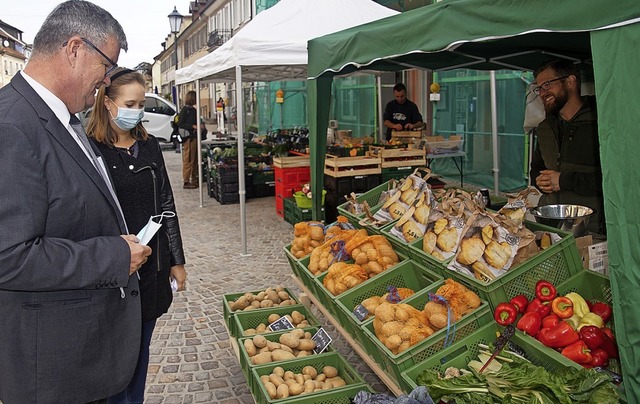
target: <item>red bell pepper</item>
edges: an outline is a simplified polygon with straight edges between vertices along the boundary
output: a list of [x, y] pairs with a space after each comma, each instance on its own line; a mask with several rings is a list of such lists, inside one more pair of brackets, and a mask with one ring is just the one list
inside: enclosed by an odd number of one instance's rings
[[551, 306], [553, 313], [557, 314], [561, 319], [570, 318], [573, 314], [573, 303], [570, 299], [566, 297], [559, 296], [552, 300]]
[[611, 339], [615, 341], [616, 338], [615, 337], [613, 332], [611, 328], [607, 327], [604, 327], [600, 329]]
[[598, 348], [591, 350], [592, 361], [589, 364], [590, 367], [607, 367], [609, 360], [609, 356], [605, 350], [601, 348]]
[[588, 345], [589, 349], [594, 350], [602, 345], [604, 338], [604, 334], [601, 329], [596, 326], [585, 326], [580, 329], [579, 333], [581, 338]]
[[590, 351], [584, 341], [579, 340], [569, 345], [562, 350], [562, 355], [580, 364], [589, 364], [592, 360], [592, 356]]
[[517, 324], [517, 328], [523, 331], [530, 336], [535, 337], [539, 332], [541, 327], [542, 319], [539, 313], [535, 312], [529, 312], [524, 314]]
[[610, 319], [612, 311], [610, 306], [608, 304], [601, 302], [597, 302], [592, 304], [592, 306], [590, 310], [601, 317], [605, 323]]
[[529, 302], [528, 303], [528, 298], [524, 295], [519, 295], [517, 296], [516, 296], [510, 300], [510, 303], [514, 305], [518, 308], [519, 313], [523, 314], [525, 312]]
[[502, 326], [507, 326], [515, 322], [518, 314], [518, 310], [517, 307], [510, 303], [503, 302], [503, 303], [498, 304], [494, 312], [494, 318], [497, 323]]
[[605, 330], [603, 333], [603, 342], [600, 347], [601, 348], [606, 351], [609, 356], [609, 358], [615, 358], [617, 359], [619, 357], [617, 343], [616, 345], [615, 339], [610, 338], [608, 333]]
[[551, 282], [544, 280], [540, 280], [536, 283], [535, 292], [537, 298], [544, 302], [551, 301], [555, 298], [557, 293], [555, 286]]
[[553, 313], [552, 313], [542, 319], [542, 328], [552, 328], [559, 324], [561, 320], [559, 316], [557, 314]]
[[566, 322], [560, 322], [558, 325], [552, 328], [545, 328], [539, 331], [537, 338], [541, 343], [548, 347], [557, 348], [563, 348], [579, 340], [580, 338], [578, 333]]
[[536, 298], [534, 298], [528, 305], [526, 311], [526, 312], [530, 312], [534, 311], [539, 313], [543, 319], [545, 317], [550, 313], [551, 309], [548, 303], [543, 303], [540, 299]]

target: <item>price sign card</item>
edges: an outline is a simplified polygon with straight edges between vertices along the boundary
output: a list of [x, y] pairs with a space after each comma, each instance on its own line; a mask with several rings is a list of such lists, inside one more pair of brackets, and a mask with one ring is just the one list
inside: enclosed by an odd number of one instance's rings
[[282, 317], [270, 324], [269, 324], [268, 328], [272, 331], [274, 331], [285, 330], [294, 328], [293, 324], [292, 324], [286, 316], [282, 316]]
[[361, 305], [356, 306], [353, 311], [353, 314], [360, 322], [364, 321], [369, 314], [369, 312], [364, 306], [360, 304]]
[[322, 327], [312, 336], [312, 340], [316, 342], [316, 348], [312, 351], [316, 354], [322, 353], [329, 346], [332, 341], [332, 339]]

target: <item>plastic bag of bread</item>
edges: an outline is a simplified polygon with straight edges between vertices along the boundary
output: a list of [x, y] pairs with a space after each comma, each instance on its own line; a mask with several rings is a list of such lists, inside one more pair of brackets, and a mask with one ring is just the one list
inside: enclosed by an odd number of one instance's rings
[[338, 262], [331, 265], [323, 281], [323, 285], [335, 296], [336, 296], [356, 286], [369, 279], [367, 272], [360, 266], [356, 264], [348, 264], [344, 262]]
[[376, 308], [373, 323], [374, 331], [377, 337], [395, 356], [432, 335], [434, 331], [423, 312], [407, 304], [400, 303], [396, 304], [388, 302], [383, 302]]
[[447, 327], [447, 324], [452, 325], [465, 315], [476, 309], [481, 305], [481, 301], [478, 295], [461, 284], [451, 279], [446, 279], [444, 285], [437, 289], [436, 294], [430, 296], [430, 301], [425, 304], [423, 312], [433, 328], [440, 329]]
[[360, 230], [341, 230], [339, 226], [332, 226], [331, 238], [329, 235], [330, 228], [325, 237], [325, 242], [321, 245], [313, 249], [311, 253], [308, 269], [312, 274], [317, 275], [326, 271], [333, 263], [341, 261], [346, 261], [350, 258], [346, 248], [346, 242]]
[[425, 168], [417, 168], [414, 172], [398, 183], [397, 187], [389, 192], [389, 196], [380, 209], [373, 216], [375, 220], [388, 221], [399, 220], [421, 195], [428, 186], [426, 181], [429, 177], [431, 173], [429, 169]]
[[471, 195], [466, 192], [461, 190], [451, 189], [441, 198], [440, 202], [435, 205], [429, 218], [429, 222], [422, 241], [422, 250], [438, 260], [443, 261], [451, 257], [456, 253], [466, 222], [471, 215], [471, 211], [477, 211], [477, 204], [472, 200]]
[[424, 234], [431, 214], [432, 207], [435, 202], [433, 198], [429, 186], [426, 185], [420, 190], [417, 198], [411, 206], [406, 210], [402, 216], [396, 223], [391, 230], [391, 234], [409, 243], [421, 238]]
[[487, 212], [477, 212], [467, 222], [455, 256], [449, 265], [449, 269], [467, 274], [485, 282], [490, 282], [503, 275], [510, 269], [518, 250], [525, 247], [535, 240], [535, 235], [526, 228], [521, 228], [505, 216], [498, 215]]
[[360, 304], [366, 309], [369, 314], [366, 315], [364, 319], [366, 319], [375, 314], [375, 311], [379, 305], [385, 302], [396, 304], [405, 299], [411, 296], [415, 293], [412, 289], [408, 288], [396, 288], [390, 285], [388, 288], [390, 291], [381, 296], [372, 296], [368, 298], [363, 300]]
[[294, 238], [291, 247], [291, 253], [297, 258], [301, 258], [311, 253], [314, 248], [323, 244], [325, 238], [324, 229], [324, 224], [317, 221], [310, 221], [308, 222], [299, 222], [294, 225]]
[[524, 222], [526, 213], [528, 209], [534, 206], [532, 202], [531, 203], [528, 198], [530, 195], [537, 196], [541, 193], [534, 187], [528, 187], [517, 194], [508, 195], [508, 202], [498, 211], [498, 215], [502, 215], [507, 217], [518, 226], [522, 226]]
[[360, 240], [356, 243], [348, 243], [347, 251], [349, 251], [352, 259], [359, 265], [367, 271], [370, 278], [380, 273], [393, 266], [399, 262], [399, 258], [387, 238], [380, 235], [373, 235]]

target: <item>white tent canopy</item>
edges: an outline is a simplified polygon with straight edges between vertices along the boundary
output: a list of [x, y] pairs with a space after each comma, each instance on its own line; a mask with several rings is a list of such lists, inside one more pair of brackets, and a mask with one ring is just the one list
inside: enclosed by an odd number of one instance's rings
[[244, 27], [228, 41], [211, 53], [199, 59], [191, 65], [178, 70], [176, 74], [176, 84], [183, 84], [197, 80], [212, 79], [219, 81], [236, 81], [235, 66], [241, 66], [242, 80], [250, 81], [304, 80], [307, 76], [307, 40], [394, 15], [399, 13], [370, 0], [281, 0], [274, 6], [258, 14]]
[[[180, 69], [176, 73], [176, 84], [183, 84], [196, 81], [198, 91], [201, 81], [235, 81], [236, 87], [237, 120], [238, 134], [238, 161], [244, 161], [243, 104], [242, 81], [257, 81], [264, 82], [284, 80], [306, 80], [308, 59], [307, 42], [311, 39], [360, 25], [394, 15], [399, 13], [370, 0], [280, 0], [276, 5], [260, 13], [228, 41], [211, 53], [199, 59], [190, 66]], [[240, 202], [242, 247], [242, 255], [247, 255], [246, 238], [245, 183], [244, 164], [239, 164], [238, 171]], [[202, 206], [202, 189], [200, 189], [200, 205]], [[198, 107], [198, 123], [200, 112]], [[199, 172], [203, 168], [199, 164]]]

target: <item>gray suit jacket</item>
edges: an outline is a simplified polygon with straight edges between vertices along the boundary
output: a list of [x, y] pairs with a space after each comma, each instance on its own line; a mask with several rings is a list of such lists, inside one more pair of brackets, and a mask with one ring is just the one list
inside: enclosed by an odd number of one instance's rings
[[[125, 233], [124, 224], [104, 182], [84, 153], [52, 111], [18, 73], [9, 85], [0, 89], [0, 320], [0, 399], [4, 404], [21, 403], [84, 403], [113, 395], [126, 387], [135, 369], [140, 342], [141, 318], [137, 276], [128, 277], [130, 254], [127, 244], [119, 235]], [[124, 287], [125, 296], [121, 297], [120, 287]]]

